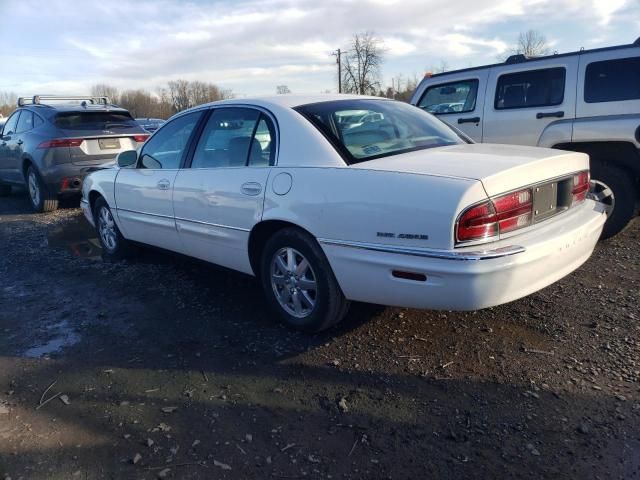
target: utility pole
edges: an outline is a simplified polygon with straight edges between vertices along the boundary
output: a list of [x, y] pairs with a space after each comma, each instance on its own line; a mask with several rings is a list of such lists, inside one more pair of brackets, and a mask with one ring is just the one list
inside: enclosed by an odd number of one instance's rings
[[338, 93], [342, 93], [342, 88], [341, 67], [341, 50], [339, 47], [336, 51], [332, 52], [332, 55], [336, 56], [336, 62], [338, 66]]

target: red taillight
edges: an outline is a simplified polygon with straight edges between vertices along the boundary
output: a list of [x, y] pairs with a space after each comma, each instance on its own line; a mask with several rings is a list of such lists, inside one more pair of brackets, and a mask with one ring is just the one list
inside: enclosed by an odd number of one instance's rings
[[589, 190], [590, 176], [588, 171], [583, 171], [578, 173], [573, 176], [572, 199], [572, 206], [584, 201]]
[[39, 149], [49, 148], [68, 147], [79, 147], [85, 139], [79, 139], [63, 138], [61, 139], [55, 139], [42, 142], [38, 146]]
[[134, 141], [135, 141], [139, 143], [143, 143], [148, 139], [150, 135], [137, 135], [133, 137]]
[[501, 233], [507, 233], [531, 225], [533, 212], [532, 189], [524, 189], [519, 191], [510, 193], [493, 199], [479, 205], [473, 206], [463, 212], [458, 222], [456, 236], [458, 242], [463, 242], [484, 239], [495, 236]]

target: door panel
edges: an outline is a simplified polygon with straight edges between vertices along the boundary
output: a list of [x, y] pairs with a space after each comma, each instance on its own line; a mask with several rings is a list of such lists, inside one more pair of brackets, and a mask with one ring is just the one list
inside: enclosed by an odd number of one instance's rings
[[482, 113], [484, 108], [486, 84], [489, 73], [489, 69], [470, 72], [463, 72], [446, 76], [446, 80], [436, 77], [422, 88], [417, 106], [435, 115], [441, 120], [460, 130], [477, 142], [482, 141]]
[[17, 111], [9, 117], [4, 126], [3, 135], [0, 139], [0, 179], [10, 183], [24, 183], [24, 179], [21, 171], [22, 145], [22, 141], [17, 131], [17, 125], [21, 111]]
[[189, 255], [223, 266], [247, 273], [252, 273], [248, 255], [248, 240], [251, 229], [261, 220], [264, 198], [264, 191], [270, 171], [270, 167], [231, 167], [232, 168], [184, 169], [178, 173], [174, 188], [174, 207], [177, 228], [183, 245]]
[[[492, 69], [489, 77], [484, 112], [483, 142], [526, 145], [536, 146], [546, 128], [556, 122], [570, 123], [575, 117], [576, 93], [575, 89], [578, 61], [577, 56], [548, 59], [531, 63], [518, 63]], [[564, 69], [564, 82], [559, 81], [558, 73]], [[564, 91], [558, 90], [561, 85]]]
[[175, 251], [182, 251], [175, 224], [172, 200], [172, 189], [178, 170], [163, 170], [122, 168], [118, 173], [115, 184], [115, 195], [118, 219], [124, 236], [128, 239]]

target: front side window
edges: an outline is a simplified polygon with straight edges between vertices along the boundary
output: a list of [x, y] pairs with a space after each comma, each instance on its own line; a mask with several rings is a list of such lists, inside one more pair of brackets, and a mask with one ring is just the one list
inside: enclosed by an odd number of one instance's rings
[[584, 98], [585, 102], [590, 103], [631, 100], [634, 99], [640, 99], [640, 57], [633, 57], [620, 59], [595, 62], [588, 64], [585, 73], [585, 79]]
[[270, 120], [260, 112], [255, 109], [230, 107], [215, 109], [211, 115], [198, 142], [191, 165], [192, 168], [215, 168], [251, 166], [266, 166], [272, 163], [275, 152], [272, 142], [274, 135]]
[[16, 132], [16, 128], [18, 121], [19, 116], [21, 111], [17, 111], [11, 115], [5, 124], [3, 130], [3, 135], [5, 136], [10, 135]]
[[180, 167], [184, 155], [191, 135], [203, 112], [199, 111], [183, 115], [167, 123], [150, 138], [145, 145], [141, 153], [140, 160], [138, 164], [138, 168], [158, 169], [176, 169]]
[[33, 127], [33, 118], [34, 116], [32, 112], [24, 110], [22, 113], [17, 124], [16, 133], [22, 133], [31, 130]]
[[463, 113], [473, 111], [475, 108], [479, 81], [476, 79], [472, 79], [431, 86], [427, 88], [418, 105], [421, 108], [432, 114]]
[[506, 109], [551, 106], [563, 103], [566, 71], [563, 67], [527, 71], [501, 75], [498, 79], [494, 105], [497, 110]]
[[444, 123], [418, 108], [404, 103], [385, 100], [340, 100], [299, 106], [295, 109], [303, 115], [321, 131], [349, 164], [424, 149], [466, 143], [458, 134]]

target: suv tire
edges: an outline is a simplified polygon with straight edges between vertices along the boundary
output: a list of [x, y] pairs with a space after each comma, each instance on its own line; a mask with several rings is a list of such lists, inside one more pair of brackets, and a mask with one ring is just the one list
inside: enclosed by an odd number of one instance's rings
[[327, 259], [319, 245], [311, 235], [297, 228], [285, 228], [275, 233], [267, 242], [262, 254], [260, 268], [261, 282], [270, 310], [289, 327], [308, 332], [317, 332], [326, 329], [340, 322], [347, 312], [350, 303], [344, 296]]
[[631, 176], [624, 170], [612, 165], [598, 162], [594, 162], [592, 169], [592, 178], [607, 186], [613, 193], [613, 209], [606, 222], [600, 239], [607, 239], [621, 232], [629, 223], [636, 213], [636, 190], [634, 182]]
[[58, 200], [57, 195], [51, 193], [42, 180], [38, 172], [33, 166], [29, 166], [26, 177], [27, 183], [27, 188], [32, 206], [37, 213], [41, 213], [55, 211], [58, 207]]

